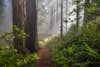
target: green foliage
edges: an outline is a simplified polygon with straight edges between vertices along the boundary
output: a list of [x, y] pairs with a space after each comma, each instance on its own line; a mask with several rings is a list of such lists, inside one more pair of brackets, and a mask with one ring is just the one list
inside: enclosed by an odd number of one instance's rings
[[98, 4], [97, 3], [93, 3], [89, 5], [87, 9], [86, 7], [87, 12], [89, 13], [93, 13], [97, 10]]
[[13, 27], [14, 31], [14, 34], [16, 38], [21, 39], [26, 39], [29, 35], [24, 32], [25, 31], [20, 29], [20, 28], [15, 25]]
[[17, 57], [17, 52], [16, 54], [17, 50], [15, 49], [11, 49], [7, 46], [0, 45], [0, 63], [1, 67], [16, 67], [17, 66], [16, 62], [17, 62], [16, 58], [17, 60], [16, 55]]
[[24, 55], [18, 54], [16, 49], [11, 48], [8, 46], [4, 45], [0, 45], [0, 67], [26, 67], [24, 66], [28, 67], [26, 66], [30, 67], [34, 67], [35, 64], [37, 59], [38, 59], [38, 58], [36, 54], [33, 54], [29, 55], [31, 54]]
[[0, 33], [0, 44], [4, 44], [12, 46], [13, 42], [13, 39], [15, 38], [22, 39], [20, 40], [25, 39], [30, 36], [28, 34], [23, 31], [25, 30], [22, 30], [18, 27], [15, 25], [13, 27], [13, 31], [15, 32], [8, 32]]
[[80, 28], [78, 33], [76, 33], [73, 29], [69, 29], [71, 30], [66, 34], [64, 36], [63, 40], [60, 39], [60, 37], [57, 37], [52, 40], [49, 44], [53, 44], [49, 47], [51, 48], [52, 56], [52, 60], [56, 67], [58, 66], [62, 67], [72, 65], [72, 67], [79, 67], [77, 66], [84, 67], [88, 67], [88, 64], [93, 63], [99, 62], [100, 60], [100, 44], [99, 46], [100, 42], [100, 23], [99, 23], [100, 21], [98, 16], [95, 21], [93, 21], [89, 22]]
[[18, 54], [16, 49], [14, 49], [13, 40], [15, 37], [19, 39], [26, 39], [28, 36], [26, 33], [15, 25], [13, 26], [14, 32], [13, 34], [13, 32], [9, 32], [1, 33], [0, 36], [0, 67], [26, 67], [24, 66], [28, 67], [26, 66], [30, 67], [34, 67], [35, 64], [37, 59], [37, 55], [35, 54], [26, 54], [28, 53], [24, 54]]
[[4, 33], [0, 33], [0, 44], [4, 44], [12, 46], [11, 45], [13, 44], [13, 40], [14, 36], [13, 36], [12, 32], [6, 32]]
[[94, 2], [92, 3], [86, 2], [84, 6], [85, 6], [85, 10], [87, 18], [86, 22], [87, 21], [95, 20], [97, 16], [99, 16], [100, 15], [99, 11], [100, 13], [100, 9], [99, 5], [100, 7], [100, 2]]
[[21, 57], [17, 59], [17, 63], [18, 67], [28, 67], [26, 66], [30, 67], [34, 67], [37, 60], [38, 59], [37, 54], [30, 54], [32, 55], [28, 54], [27, 55], [21, 56], [19, 56]]
[[91, 48], [88, 44], [84, 43], [86, 45], [84, 45], [86, 49], [88, 55], [96, 59], [100, 60], [100, 54], [98, 53], [97, 52], [97, 51]]

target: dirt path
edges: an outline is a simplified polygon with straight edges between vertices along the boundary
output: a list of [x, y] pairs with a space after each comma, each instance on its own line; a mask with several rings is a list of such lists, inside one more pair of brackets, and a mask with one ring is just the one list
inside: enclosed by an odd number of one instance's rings
[[39, 59], [38, 60], [36, 64], [36, 67], [53, 67], [51, 61], [50, 51], [49, 48], [43, 48], [45, 49], [40, 49], [38, 52]]

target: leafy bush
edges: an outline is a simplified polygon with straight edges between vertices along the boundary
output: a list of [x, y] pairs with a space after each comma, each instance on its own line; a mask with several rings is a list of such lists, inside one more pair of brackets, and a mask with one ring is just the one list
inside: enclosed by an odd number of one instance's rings
[[60, 37], [57, 37], [55, 38], [50, 42], [47, 44], [53, 44], [50, 46], [52, 53], [52, 60], [55, 65], [55, 67], [68, 67], [66, 66], [71, 67], [75, 67], [79, 66], [81, 67], [85, 66], [83, 67], [88, 67], [89, 64], [94, 63], [98, 63], [100, 60], [100, 44], [99, 46], [100, 42], [100, 22], [99, 24], [100, 20], [98, 18], [97, 16], [97, 18], [94, 23], [94, 21], [89, 22], [85, 25], [80, 28], [78, 33], [77, 33], [74, 31], [70, 31], [66, 34], [64, 36], [62, 40]]
[[14, 37], [15, 38], [23, 40], [27, 38], [28, 37], [30, 36], [28, 34], [23, 31], [25, 30], [21, 30], [18, 26], [14, 25], [13, 27], [13, 31], [15, 32], [8, 32], [0, 33], [0, 44], [5, 44], [11, 46], [13, 46]]
[[[100, 6], [99, 8], [100, 4], [100, 2], [95, 2], [91, 3], [87, 2], [84, 4], [87, 17], [86, 21], [87, 20], [88, 21], [95, 20], [97, 16], [100, 16], [100, 12], [99, 14], [100, 10]], [[89, 0], [87, 0], [87, 1], [88, 1]]]
[[19, 28], [19, 27], [15, 25], [13, 26], [14, 32], [14, 36], [19, 39], [26, 39], [26, 38], [30, 36], [26, 33], [25, 32], [25, 31]]
[[37, 54], [33, 54], [31, 55], [29, 54], [18, 58], [17, 61], [17, 63], [18, 67], [35, 67], [35, 64], [37, 60], [38, 59]]
[[25, 55], [24, 53], [24, 55], [18, 54], [16, 49], [12, 48], [11, 48], [8, 46], [4, 45], [0, 45], [0, 67], [28, 67], [26, 66], [30, 67], [34, 67], [35, 64], [37, 59], [38, 59], [37, 55], [35, 54], [29, 54]]
[[16, 67], [17, 66], [16, 61], [17, 63], [17, 54], [16, 51], [17, 53], [16, 49], [11, 49], [7, 46], [2, 46], [4, 45], [1, 46], [0, 44], [0, 63], [1, 67]]
[[13, 40], [15, 37], [19, 39], [26, 39], [28, 36], [26, 33], [15, 25], [13, 26], [14, 28], [13, 27], [14, 31], [14, 35], [13, 32], [10, 32], [0, 33], [0, 67], [34, 67], [37, 59], [38, 59], [37, 54], [28, 54], [27, 52], [23, 54], [19, 53], [21, 54], [19, 54], [17, 49], [14, 48]]

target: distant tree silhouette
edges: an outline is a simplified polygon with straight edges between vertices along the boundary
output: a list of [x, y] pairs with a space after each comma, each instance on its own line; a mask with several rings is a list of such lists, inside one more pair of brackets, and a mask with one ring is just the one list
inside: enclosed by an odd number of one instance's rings
[[63, 0], [61, 0], [61, 22], [60, 33], [61, 37], [63, 37]]

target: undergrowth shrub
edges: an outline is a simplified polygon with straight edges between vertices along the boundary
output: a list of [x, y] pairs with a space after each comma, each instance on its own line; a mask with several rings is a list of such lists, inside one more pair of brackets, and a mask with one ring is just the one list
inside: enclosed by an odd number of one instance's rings
[[[68, 67], [66, 66], [71, 67], [89, 67], [89, 65], [97, 63], [99, 64], [100, 60], [100, 44], [99, 46], [100, 42], [100, 20], [98, 18], [94, 21], [88, 22], [88, 23], [82, 26], [79, 30], [79, 32], [74, 31], [70, 31], [63, 36], [63, 39], [59, 38], [61, 37], [56, 37], [51, 41], [47, 43], [52, 45], [48, 46], [51, 48], [52, 58], [53, 64], [54, 62], [55, 67]], [[94, 67], [96, 67], [95, 65]]]
[[0, 67], [35, 67], [35, 64], [37, 60], [38, 59], [37, 54], [23, 54], [25, 55], [21, 54], [18, 54], [16, 49], [12, 48], [11, 48], [8, 46], [4, 45], [0, 45]]
[[[15, 49], [14, 47], [14, 43], [13, 42], [15, 37], [22, 40], [22, 39], [26, 39], [28, 36], [28, 34], [27, 34], [22, 30], [15, 25], [13, 26], [14, 28], [15, 33], [13, 35], [13, 32], [10, 32], [0, 33], [0, 67], [35, 67], [35, 64], [38, 58], [37, 54], [35, 53], [36, 54], [32, 54], [28, 53], [28, 49], [27, 51], [24, 52], [26, 53], [18, 53], [18, 49]], [[22, 46], [21, 44], [20, 47]], [[25, 49], [20, 49], [23, 50]]]

